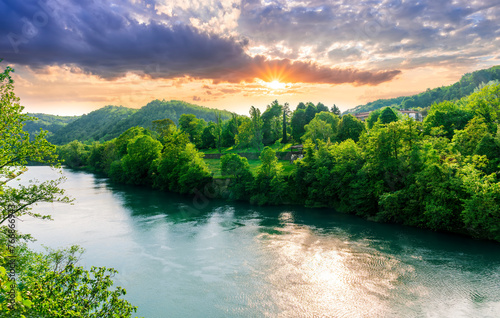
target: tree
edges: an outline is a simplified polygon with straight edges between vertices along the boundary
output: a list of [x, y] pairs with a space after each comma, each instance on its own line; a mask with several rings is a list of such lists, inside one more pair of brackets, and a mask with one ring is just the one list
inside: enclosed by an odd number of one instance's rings
[[152, 127], [153, 131], [156, 131], [159, 135], [159, 139], [161, 143], [167, 136], [171, 134], [176, 127], [175, 123], [170, 119], [168, 118], [164, 118], [166, 119], [156, 120], [152, 121]]
[[380, 116], [382, 112], [382, 110], [380, 109], [376, 109], [378, 110], [371, 111], [367, 119], [366, 118], [366, 122], [368, 129], [372, 129], [375, 124]]
[[442, 127], [444, 134], [448, 139], [452, 139], [455, 130], [462, 130], [473, 117], [473, 113], [471, 111], [459, 106], [455, 103], [450, 101], [446, 101], [438, 104], [433, 104], [428, 112], [428, 114], [424, 120], [424, 132], [427, 134], [431, 134], [434, 128]]
[[285, 103], [283, 107], [283, 116], [282, 114], [283, 120], [282, 128], [283, 130], [281, 143], [285, 145], [288, 141], [287, 130], [287, 125], [289, 113], [289, 104], [287, 103]]
[[253, 145], [260, 151], [263, 145], [263, 121], [261, 115], [260, 109], [256, 108], [252, 105], [250, 109], [250, 114], [252, 123], [253, 133], [254, 131]]
[[305, 126], [306, 132], [301, 139], [304, 141], [309, 139], [316, 143], [317, 140], [324, 141], [330, 140], [334, 138], [333, 130], [330, 124], [325, 121], [318, 118], [314, 118], [310, 123]]
[[195, 144], [199, 148], [201, 148], [202, 142], [201, 138], [203, 130], [206, 125], [205, 120], [196, 118], [196, 116], [192, 114], [182, 114], [179, 119], [179, 127], [181, 131], [187, 133], [191, 142]]
[[336, 115], [340, 117], [341, 117], [341, 112], [339, 108], [334, 104], [331, 109], [331, 112]]
[[202, 136], [201, 137], [202, 141], [201, 146], [202, 149], [211, 149], [216, 147], [217, 141], [216, 133], [217, 129], [218, 128], [216, 124], [212, 122], [209, 122], [208, 126], [206, 126], [203, 130]]
[[222, 141], [222, 135], [223, 125], [221, 117], [221, 112], [219, 111], [215, 111], [216, 121], [216, 127], [214, 133], [216, 140], [216, 145], [219, 153], [221, 153]]
[[303, 109], [297, 109], [293, 114], [291, 120], [290, 127], [291, 125], [292, 135], [293, 139], [297, 142], [300, 142], [302, 136], [304, 135], [305, 131], [305, 125], [307, 125], [305, 110]]
[[123, 163], [123, 168], [126, 175], [127, 182], [133, 184], [147, 184], [151, 183], [150, 171], [151, 163], [159, 157], [163, 147], [161, 143], [150, 136], [145, 135], [141, 136], [138, 136], [130, 141], [127, 147], [127, 155], [123, 157], [122, 161]]
[[343, 116], [340, 122], [339, 129], [338, 137], [340, 141], [345, 141], [343, 140], [351, 139], [357, 142], [362, 132], [365, 131], [365, 127], [364, 123], [359, 120], [352, 115], [348, 114]]
[[316, 109], [318, 113], [321, 112], [329, 112], [328, 106], [327, 108], [323, 103], [319, 102], [318, 102], [316, 106]]
[[[52, 164], [56, 164], [55, 147], [45, 140], [46, 133], [42, 131], [31, 141], [28, 134], [22, 130], [25, 121], [34, 119], [22, 113], [23, 109], [13, 91], [13, 81], [10, 76], [11, 68], [7, 67], [0, 77], [0, 225], [9, 220], [10, 226], [0, 226], [0, 317], [11, 317], [41, 318], [50, 317], [130, 317], [131, 312], [137, 310], [126, 301], [118, 298], [126, 293], [121, 287], [111, 292], [112, 281], [104, 268], [93, 268], [89, 273], [82, 268], [67, 264], [59, 269], [53, 267], [51, 263], [42, 258], [52, 256], [37, 255], [31, 259], [21, 253], [30, 251], [18, 241], [16, 248], [6, 250], [7, 238], [5, 234], [9, 232], [9, 242], [13, 234], [17, 241], [24, 237], [12, 231], [12, 220], [24, 215], [47, 219], [51, 216], [31, 212], [31, 207], [40, 202], [63, 202], [67, 203], [71, 201], [58, 186], [63, 179], [50, 180], [41, 183], [35, 182], [27, 186], [20, 185], [12, 186], [9, 185], [27, 170], [26, 165], [30, 161]], [[17, 257], [15, 280], [6, 272], [7, 259]], [[113, 269], [109, 269], [110, 273], [115, 273]], [[11, 303], [11, 295], [15, 296]]]
[[377, 121], [378, 121], [382, 124], [387, 124], [398, 120], [398, 116], [397, 115], [391, 107], [385, 107], [381, 112], [379, 117]]
[[305, 111], [307, 107], [306, 106], [303, 102], [301, 102], [297, 105], [296, 110], [303, 109]]
[[251, 119], [247, 119], [240, 125], [238, 129], [239, 133], [237, 134], [235, 139], [236, 145], [239, 149], [247, 148], [253, 144], [253, 139], [255, 138], [255, 134], [253, 130], [253, 127]]
[[306, 120], [306, 124], [307, 124], [314, 118], [316, 113], [318, 112], [316, 108], [313, 103], [308, 102], [306, 106], [305, 112]]
[[281, 118], [283, 110], [283, 106], [280, 105], [277, 100], [268, 105], [261, 117], [263, 122], [263, 141], [264, 145], [267, 145], [275, 143], [275, 141], [279, 139], [282, 132], [282, 123]]
[[12, 215], [18, 217], [25, 215], [42, 218], [50, 218], [50, 217], [31, 212], [31, 206], [39, 202], [69, 202], [68, 198], [64, 196], [64, 191], [58, 187], [63, 179], [52, 180], [40, 183], [36, 183], [26, 186], [22, 185], [10, 186], [18, 177], [27, 171], [26, 164], [30, 161], [52, 164], [56, 163], [55, 147], [45, 140], [46, 132], [42, 132], [36, 136], [34, 140], [30, 140], [28, 133], [24, 132], [22, 128], [25, 121], [34, 119], [21, 112], [25, 108], [19, 104], [19, 100], [13, 92], [13, 81], [10, 74], [13, 70], [8, 66], [0, 76], [0, 201], [0, 225]]

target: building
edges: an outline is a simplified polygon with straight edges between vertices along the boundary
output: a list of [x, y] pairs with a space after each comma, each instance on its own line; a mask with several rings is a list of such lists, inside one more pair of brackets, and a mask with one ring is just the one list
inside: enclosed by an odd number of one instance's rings
[[408, 117], [412, 118], [417, 121], [423, 121], [423, 117], [421, 113], [417, 111], [409, 110], [399, 110], [400, 113], [404, 115], [408, 115]]
[[[421, 113], [417, 111], [411, 110], [398, 110], [401, 114], [406, 115], [411, 118], [412, 118], [417, 121], [423, 121], [423, 117]], [[364, 121], [370, 116], [368, 115], [372, 112], [364, 112], [355, 114], [353, 115], [359, 120]]]
[[355, 114], [354, 115], [358, 120], [365, 121], [368, 117], [370, 113], [371, 112], [364, 112]]

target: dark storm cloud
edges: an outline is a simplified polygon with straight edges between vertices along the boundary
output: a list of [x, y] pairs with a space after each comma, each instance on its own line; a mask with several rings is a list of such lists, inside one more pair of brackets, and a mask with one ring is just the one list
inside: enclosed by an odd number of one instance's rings
[[[251, 57], [246, 54], [244, 48], [247, 42], [199, 31], [191, 26], [164, 17], [160, 20], [151, 19], [150, 3], [134, 5], [124, 0], [116, 5], [91, 1], [31, 0], [27, 1], [4, 1], [0, 3], [2, 17], [0, 24], [0, 56], [10, 63], [29, 66], [34, 69], [41, 69], [50, 65], [65, 65], [78, 68], [89, 74], [94, 74], [107, 79], [113, 79], [124, 76], [128, 71], [156, 78], [166, 78], [187, 77], [197, 79], [211, 79], [215, 82], [230, 82], [253, 81], [255, 77], [267, 80], [269, 73], [278, 68], [288, 75], [288, 80], [292, 82], [325, 83], [335, 84], [348, 83], [373, 85], [393, 79], [400, 71], [367, 72], [350, 69], [345, 70], [320, 66], [314, 63], [294, 62], [286, 59], [270, 61], [261, 56]], [[305, 12], [305, 16], [312, 20], [317, 19], [316, 14]], [[328, 16], [323, 18], [326, 24]]]

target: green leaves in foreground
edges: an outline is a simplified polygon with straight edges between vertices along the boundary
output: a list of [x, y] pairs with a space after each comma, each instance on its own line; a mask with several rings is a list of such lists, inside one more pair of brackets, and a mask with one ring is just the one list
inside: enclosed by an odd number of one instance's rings
[[[137, 308], [132, 306], [128, 301], [120, 298], [126, 294], [126, 290], [120, 287], [113, 288], [112, 277], [118, 272], [112, 268], [98, 267], [92, 267], [89, 271], [75, 264], [77, 260], [75, 254], [81, 251], [76, 245], [66, 250], [52, 251], [47, 254], [35, 253], [23, 246], [19, 255], [19, 263], [16, 281], [10, 280], [4, 267], [0, 267], [0, 317], [53, 318], [58, 317], [71, 318], [75, 317], [92, 318], [130, 317]], [[11, 303], [11, 296], [15, 289], [15, 303]]]

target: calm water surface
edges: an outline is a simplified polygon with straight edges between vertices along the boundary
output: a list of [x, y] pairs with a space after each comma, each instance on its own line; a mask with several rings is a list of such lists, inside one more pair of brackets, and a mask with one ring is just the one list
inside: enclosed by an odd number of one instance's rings
[[[86, 251], [81, 264], [114, 267], [120, 272], [115, 278], [115, 283], [127, 289], [127, 299], [139, 307], [138, 314], [145, 317], [392, 317], [500, 317], [500, 244], [480, 241], [405, 227], [374, 223], [327, 210], [308, 209], [296, 207], [261, 207], [181, 196], [142, 188], [116, 185], [89, 173], [63, 170], [67, 180], [63, 186], [75, 200], [74, 205], [41, 204], [34, 210], [52, 215], [55, 221], [42, 221], [25, 217], [19, 225], [21, 232], [33, 234], [38, 240], [33, 246], [38, 250], [43, 245], [57, 248], [79, 243]], [[55, 177], [55, 172], [47, 167], [31, 167], [26, 177], [42, 180]]]

